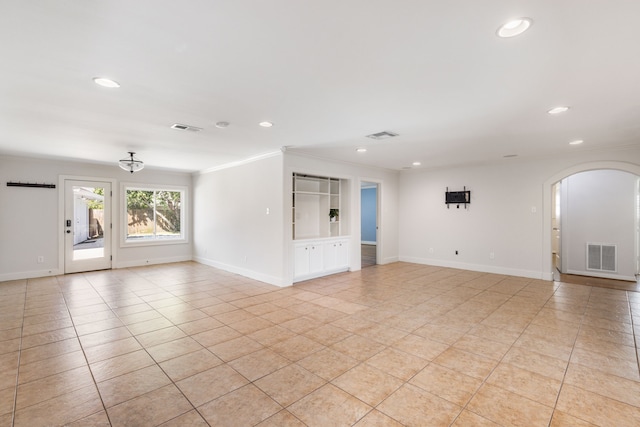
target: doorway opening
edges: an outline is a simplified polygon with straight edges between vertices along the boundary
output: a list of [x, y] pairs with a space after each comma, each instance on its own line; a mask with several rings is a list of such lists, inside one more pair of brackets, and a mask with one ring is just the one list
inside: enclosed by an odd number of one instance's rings
[[65, 179], [64, 184], [64, 269], [65, 273], [72, 273], [106, 269], [110, 269], [112, 264], [111, 243], [111, 182]]
[[376, 265], [378, 262], [378, 252], [379, 248], [378, 241], [378, 216], [379, 184], [372, 182], [363, 182], [361, 184], [361, 267], [363, 268]]
[[589, 169], [566, 175], [551, 185], [551, 265], [554, 279], [570, 283], [626, 289], [630, 286], [635, 290], [637, 286], [640, 246], [640, 203], [639, 186], [640, 178], [632, 172], [614, 169]]

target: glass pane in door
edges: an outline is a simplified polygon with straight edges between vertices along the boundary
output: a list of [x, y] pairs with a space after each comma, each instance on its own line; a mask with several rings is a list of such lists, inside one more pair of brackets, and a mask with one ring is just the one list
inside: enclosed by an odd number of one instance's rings
[[105, 206], [104, 196], [105, 192], [104, 187], [92, 187], [73, 185], [73, 253], [72, 257], [74, 261], [79, 260], [91, 259], [104, 257], [104, 246]]

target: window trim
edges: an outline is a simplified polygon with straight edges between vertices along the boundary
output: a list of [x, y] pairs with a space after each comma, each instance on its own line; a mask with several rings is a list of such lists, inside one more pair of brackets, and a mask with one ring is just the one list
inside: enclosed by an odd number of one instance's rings
[[[187, 221], [188, 217], [188, 202], [189, 194], [187, 186], [164, 185], [137, 183], [121, 183], [121, 194], [120, 223], [122, 224], [120, 232], [120, 247], [132, 247], [159, 246], [189, 243], [188, 225]], [[142, 240], [133, 240], [127, 239], [128, 218], [127, 205], [127, 190], [144, 191], [181, 191], [181, 210], [180, 214], [181, 234], [180, 238]]]

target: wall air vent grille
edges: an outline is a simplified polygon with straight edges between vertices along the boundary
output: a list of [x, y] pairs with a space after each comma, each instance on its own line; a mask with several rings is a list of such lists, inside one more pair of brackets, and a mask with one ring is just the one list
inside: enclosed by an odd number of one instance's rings
[[392, 132], [386, 131], [381, 131], [383, 132], [379, 132], [372, 134], [366, 136], [369, 138], [378, 140], [390, 138], [398, 136], [398, 134]]
[[609, 272], [617, 272], [617, 245], [605, 244], [587, 243], [587, 270]]
[[194, 132], [198, 132], [202, 130], [202, 128], [198, 128], [198, 127], [181, 124], [176, 123], [171, 126], [171, 128], [177, 130]]

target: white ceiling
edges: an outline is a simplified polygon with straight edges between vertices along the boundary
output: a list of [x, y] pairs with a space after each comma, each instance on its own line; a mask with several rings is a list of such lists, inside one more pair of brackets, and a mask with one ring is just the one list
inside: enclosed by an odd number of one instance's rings
[[[509, 0], [304, 0], [94, 1], [4, 0], [0, 14], [0, 154], [50, 157], [114, 164], [131, 150], [150, 167], [197, 171], [286, 148], [295, 152], [400, 170], [419, 160], [425, 168], [505, 160], [502, 156], [516, 154], [521, 158], [560, 155], [576, 150], [601, 150], [640, 145], [640, 0]], [[511, 18], [525, 16], [535, 20], [529, 31], [514, 39], [496, 38], [497, 27]], [[107, 76], [121, 83], [120, 89], [107, 89], [93, 84], [94, 76]], [[391, 140], [374, 141], [364, 135], [386, 130], [400, 134]], [[175, 122], [203, 128], [199, 133], [182, 132], [169, 128]], [[558, 104], [572, 106], [568, 112], [554, 117], [545, 112]], [[276, 124], [268, 130], [257, 125], [265, 119]], [[214, 127], [219, 120], [232, 123], [225, 130]], [[580, 146], [567, 145], [576, 138], [586, 141]], [[356, 153], [356, 147], [368, 147], [367, 153]]]

